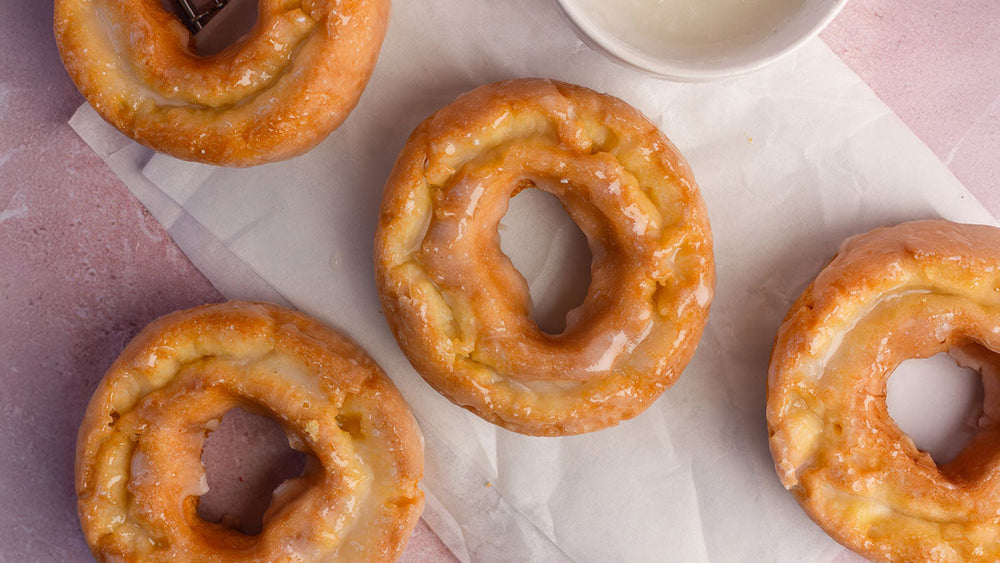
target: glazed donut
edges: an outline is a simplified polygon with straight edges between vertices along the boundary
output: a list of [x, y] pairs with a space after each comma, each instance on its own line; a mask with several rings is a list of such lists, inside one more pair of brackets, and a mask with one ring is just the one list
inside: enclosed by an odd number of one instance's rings
[[[383, 309], [398, 342], [417, 371], [439, 392], [485, 419], [513, 431], [535, 435], [567, 435], [598, 430], [637, 415], [674, 382], [692, 356], [703, 329], [714, 290], [712, 242], [706, 211], [689, 167], [670, 141], [636, 110], [618, 99], [577, 86], [537, 78], [488, 84], [470, 92], [424, 121], [412, 134], [397, 161], [385, 189], [376, 236], [376, 274]], [[560, 335], [544, 334], [531, 318], [532, 303], [526, 283], [500, 248], [498, 226], [512, 196], [526, 188], [538, 188], [556, 196], [586, 236], [593, 255], [590, 288], [582, 305], [567, 316], [567, 329]]]
[[[84, 534], [96, 559], [107, 561], [211, 561], [392, 560], [401, 553], [422, 510], [423, 496], [417, 485], [423, 470], [421, 435], [402, 397], [376, 364], [355, 345], [306, 316], [273, 305], [233, 302], [195, 308], [165, 316], [145, 328], [129, 345], [101, 381], [88, 406], [78, 437], [76, 464], [78, 508]], [[252, 537], [198, 518], [198, 496], [208, 491], [200, 456], [208, 428], [236, 405], [273, 416], [284, 427], [293, 448], [311, 453], [304, 474], [276, 488], [261, 534]]]
[[[1000, 229], [935, 220], [904, 223], [847, 239], [834, 259], [796, 301], [778, 332], [768, 375], [767, 417], [772, 455], [782, 484], [794, 494], [808, 515], [836, 540], [868, 558], [887, 561], [997, 561], [1000, 557], [1000, 401], [997, 391], [1000, 366]], [[985, 400], [980, 432], [955, 461], [939, 466], [895, 425], [886, 406], [887, 379], [905, 359], [926, 357], [945, 351], [962, 364], [979, 370], [984, 376]]]
[[55, 37], [66, 69], [79, 90], [102, 117], [125, 134], [148, 147], [182, 159], [227, 166], [249, 166], [293, 157], [310, 149], [341, 124], [358, 101], [374, 67], [387, 26], [390, 0], [259, 0], [257, 22], [250, 34], [219, 54], [203, 57], [191, 50], [192, 35], [177, 18], [161, 6], [161, 0], [55, 0]]

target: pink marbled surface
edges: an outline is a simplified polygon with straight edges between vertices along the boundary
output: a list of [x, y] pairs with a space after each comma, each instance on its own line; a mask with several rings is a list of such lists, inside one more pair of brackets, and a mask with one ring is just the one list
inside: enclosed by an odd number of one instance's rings
[[[168, 311], [223, 298], [195, 269], [123, 185], [65, 124], [81, 100], [62, 68], [51, 35], [51, 2], [8, 0], [0, 4], [0, 226], [0, 408], [0, 561], [70, 561], [87, 557], [75, 511], [72, 469], [76, 431], [91, 390], [126, 342], [147, 322]], [[853, 0], [821, 37], [863, 78], [996, 216], [1000, 214], [1000, 190], [994, 189], [1000, 176], [1000, 42], [1000, 4], [994, 0], [966, 0], [949, 4], [930, 0]], [[426, 526], [419, 527], [405, 556], [413, 561], [447, 559], [447, 553]], [[254, 428], [255, 420], [234, 424], [229, 437], [245, 444], [239, 433]], [[280, 434], [263, 446], [281, 456]], [[239, 496], [240, 487], [234, 484], [229, 494]]]
[[852, 0], [821, 37], [902, 119], [938, 156], [995, 217], [1000, 216], [1000, 125], [1000, 3], [995, 0], [964, 0], [957, 2], [939, 2], [931, 0]]

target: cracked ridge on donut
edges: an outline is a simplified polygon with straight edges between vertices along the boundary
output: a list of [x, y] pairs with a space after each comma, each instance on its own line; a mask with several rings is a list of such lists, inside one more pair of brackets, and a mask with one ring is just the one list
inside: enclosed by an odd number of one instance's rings
[[[422, 472], [422, 438], [404, 402], [376, 365], [356, 346], [311, 319], [272, 305], [236, 302], [195, 308], [158, 319], [133, 340], [106, 375], [90, 403], [78, 440], [77, 479], [81, 521], [88, 542], [98, 559], [196, 559], [237, 558], [241, 560], [310, 559], [352, 560], [362, 556], [388, 560], [400, 554], [422, 508], [422, 494], [416, 486]], [[204, 493], [200, 453], [208, 422], [237, 404], [276, 417], [288, 433], [291, 446], [321, 456], [324, 470], [309, 472], [280, 486], [265, 518], [265, 529], [260, 536], [246, 536], [201, 520], [196, 514], [196, 496]], [[137, 476], [150, 475], [145, 468], [135, 472], [143, 452], [157, 454], [159, 440], [172, 440], [180, 433], [178, 451], [168, 450], [167, 459], [189, 454], [188, 465], [159, 461], [181, 473], [153, 487], [135, 482]], [[152, 501], [186, 522], [167, 521], [165, 514], [136, 504], [137, 495], [152, 495], [159, 490], [173, 490], [175, 495]], [[299, 514], [305, 503], [320, 510]], [[349, 427], [342, 426], [341, 416], [354, 418]], [[196, 419], [189, 423], [183, 414], [189, 410]], [[182, 506], [164, 504], [170, 498], [182, 502]]]
[[[465, 96], [422, 123], [412, 135], [388, 181], [376, 243], [376, 265], [384, 311], [403, 350], [429, 383], [455, 402], [504, 427], [526, 433], [550, 435], [591, 431], [634, 416], [673, 382], [693, 351], [701, 332], [714, 284], [710, 234], [703, 205], [686, 164], [666, 138], [637, 112], [620, 101], [570, 85], [541, 80], [520, 80], [486, 86]], [[635, 193], [661, 214], [661, 251], [656, 256], [663, 282], [651, 287], [647, 310], [673, 326], [694, 322], [694, 330], [681, 329], [669, 337], [663, 329], [637, 342], [628, 342], [635, 366], [612, 360], [613, 375], [575, 382], [554, 378], [534, 380], [512, 377], [475, 357], [481, 343], [462, 324], [470, 321], [464, 299], [443, 289], [424, 269], [421, 256], [434, 218], [441, 212], [434, 202], [465, 171], [492, 164], [504, 154], [544, 146], [584, 157], [609, 159], [637, 178]], [[671, 345], [676, 353], [661, 354], [642, 347], [648, 341]], [[420, 331], [441, 334], [446, 338], [428, 339]]]
[[80, 91], [103, 117], [127, 135], [148, 146], [180, 158], [230, 166], [245, 166], [293, 157], [309, 149], [339, 125], [356, 104], [372, 72], [387, 27], [389, 0], [258, 0], [258, 20], [249, 35], [217, 55], [203, 57], [191, 52], [189, 31], [156, 0], [57, 0], [55, 7], [55, 34], [64, 64]]
[[[962, 358], [967, 350], [981, 350], [979, 368], [989, 389], [989, 377], [1000, 377], [1000, 360], [993, 351], [1000, 349], [1000, 230], [992, 227], [954, 224], [946, 221], [918, 221], [885, 228], [851, 238], [794, 305], [778, 333], [768, 377], [768, 423], [772, 453], [783, 485], [793, 492], [807, 513], [835, 539], [868, 557], [879, 560], [986, 561], [1000, 557], [1000, 486], [990, 465], [1000, 463], [1000, 449], [984, 444], [997, 436], [996, 419], [984, 418], [980, 436], [953, 462], [939, 467], [893, 424], [885, 406], [885, 381], [899, 360], [944, 351]], [[839, 382], [852, 357], [875, 352], [874, 376], [861, 373], [844, 381], [861, 387], [842, 398], [831, 399], [820, 391]], [[865, 420], [846, 419], [837, 405], [846, 400], [861, 405]], [[868, 340], [871, 352], [860, 351], [858, 339], [884, 326], [882, 341]], [[844, 432], [864, 445], [840, 454], [837, 444]], [[872, 437], [866, 439], [854, 425], [863, 423]], [[842, 339], [850, 337], [852, 344], [845, 349]]]

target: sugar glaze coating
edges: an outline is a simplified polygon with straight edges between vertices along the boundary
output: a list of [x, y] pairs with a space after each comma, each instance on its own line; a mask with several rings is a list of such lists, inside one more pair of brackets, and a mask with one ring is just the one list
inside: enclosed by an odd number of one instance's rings
[[[384, 312], [402, 349], [427, 381], [454, 402], [507, 429], [534, 435], [574, 434], [601, 429], [637, 415], [674, 382], [692, 356], [703, 329], [714, 290], [712, 239], [705, 208], [689, 167], [673, 145], [652, 123], [623, 101], [578, 86], [546, 80], [524, 79], [488, 84], [470, 92], [426, 120], [413, 133], [399, 157], [386, 186], [376, 237], [376, 271]], [[513, 195], [531, 187], [555, 194], [588, 239], [593, 257], [590, 288], [583, 304], [569, 316], [566, 331], [556, 336], [542, 332], [532, 319], [528, 285], [500, 249], [497, 227]]]
[[160, 0], [55, 0], [55, 36], [64, 65], [79, 90], [102, 117], [125, 134], [146, 146], [182, 159], [227, 166], [247, 166], [290, 158], [310, 149], [341, 124], [358, 101], [374, 68], [388, 23], [389, 0], [258, 0], [258, 20], [249, 34], [218, 54], [202, 57], [193, 51], [191, 35], [180, 21], [162, 7]]
[[[1000, 228], [933, 220], [904, 223], [850, 238], [796, 302], [779, 330], [768, 375], [767, 417], [772, 455], [782, 484], [794, 494], [807, 513], [835, 539], [868, 558], [885, 561], [997, 561], [1000, 555], [1000, 355]], [[886, 401], [886, 380], [902, 360], [929, 357], [942, 351], [982, 373], [986, 393], [979, 434], [956, 459], [939, 467], [906, 436], [889, 417]]]
[[[176, 312], [151, 323], [131, 342], [99, 384], [89, 404], [77, 440], [76, 475], [79, 515], [86, 540], [96, 558], [103, 561], [392, 561], [401, 554], [421, 512], [424, 498], [417, 486], [423, 470], [423, 442], [415, 422], [400, 394], [375, 363], [353, 343], [304, 315], [269, 304], [230, 302]], [[265, 517], [261, 534], [251, 537], [202, 519], [197, 514], [198, 496], [208, 491], [200, 458], [206, 434], [228, 410], [237, 406], [271, 416], [285, 429], [292, 447], [310, 454], [304, 474], [277, 487]]]

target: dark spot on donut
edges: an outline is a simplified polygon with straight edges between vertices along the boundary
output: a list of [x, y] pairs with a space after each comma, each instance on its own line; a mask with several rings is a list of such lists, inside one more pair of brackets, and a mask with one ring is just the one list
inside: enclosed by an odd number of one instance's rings
[[353, 437], [359, 439], [363, 437], [361, 416], [353, 414], [347, 414], [341, 413], [336, 418], [338, 426], [344, 431], [348, 433]]
[[515, 187], [512, 193], [512, 197], [515, 196], [522, 191], [526, 189], [535, 188], [537, 184], [529, 179], [525, 178], [520, 180], [516, 183]]
[[120, 414], [116, 411], [114, 411], [114, 410], [110, 412], [110, 416], [111, 420], [108, 425], [110, 427], [114, 427], [114, 426], [119, 419], [120, 418]]

